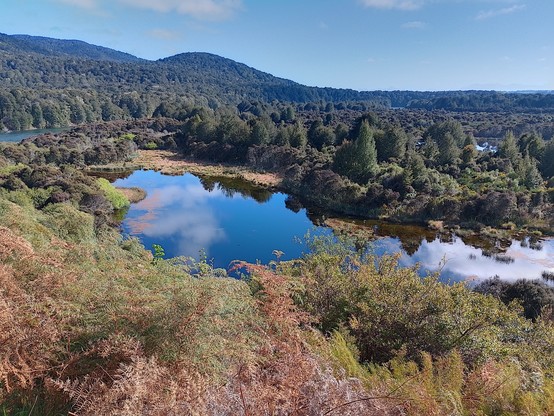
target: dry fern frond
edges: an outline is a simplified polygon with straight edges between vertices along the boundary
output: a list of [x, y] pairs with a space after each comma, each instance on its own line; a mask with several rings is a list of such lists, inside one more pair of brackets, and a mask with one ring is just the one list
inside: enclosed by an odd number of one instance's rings
[[12, 232], [11, 230], [5, 227], [0, 227], [0, 260], [4, 261], [11, 257], [16, 257], [20, 260], [25, 258], [34, 257], [34, 249], [28, 241]]
[[11, 267], [4, 265], [0, 265], [0, 383], [7, 392], [11, 391], [14, 387], [26, 389], [32, 386], [35, 379], [44, 374], [55, 351], [54, 345], [60, 338], [60, 334], [47, 309], [40, 305], [20, 288], [14, 278]]

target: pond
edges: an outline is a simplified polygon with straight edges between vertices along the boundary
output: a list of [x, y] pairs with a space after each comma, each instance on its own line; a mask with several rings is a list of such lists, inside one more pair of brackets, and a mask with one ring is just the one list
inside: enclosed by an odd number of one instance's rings
[[50, 133], [55, 134], [68, 129], [69, 128], [51, 128], [47, 129], [40, 129], [17, 131], [5, 133], [0, 132], [0, 142], [20, 142], [24, 139], [42, 134]]
[[[317, 215], [290, 203], [287, 195], [259, 189], [243, 182], [220, 178], [199, 178], [193, 175], [168, 176], [152, 171], [135, 171], [129, 177], [115, 181], [115, 186], [140, 187], [148, 193], [146, 199], [131, 206], [122, 224], [124, 234], [138, 237], [148, 249], [157, 243], [163, 247], [167, 257], [186, 256], [198, 258], [201, 250], [214, 267], [227, 268], [233, 260], [267, 263], [275, 258], [274, 249], [283, 252], [281, 260], [299, 258], [308, 249], [302, 241], [306, 233], [331, 235], [332, 231], [326, 227], [313, 224], [319, 224]], [[544, 273], [554, 273], [554, 240], [536, 240], [510, 241], [501, 253], [492, 246], [481, 248], [465, 242], [460, 237], [440, 235], [422, 227], [393, 225], [376, 221], [358, 221], [356, 225], [366, 227], [374, 236], [368, 246], [375, 254], [400, 253], [400, 262], [404, 267], [420, 263], [422, 275], [439, 270], [442, 281], [478, 280], [498, 275], [501, 279], [513, 280], [519, 278], [538, 279]]]

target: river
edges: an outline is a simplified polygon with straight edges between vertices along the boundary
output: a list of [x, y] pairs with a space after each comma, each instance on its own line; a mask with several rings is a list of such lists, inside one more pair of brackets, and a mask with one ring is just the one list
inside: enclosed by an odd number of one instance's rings
[[[147, 193], [146, 199], [131, 206], [122, 224], [124, 234], [138, 237], [148, 249], [157, 243], [163, 247], [167, 257], [186, 256], [198, 258], [201, 250], [214, 267], [227, 268], [233, 260], [267, 263], [275, 258], [274, 249], [283, 252], [282, 260], [298, 258], [308, 249], [303, 241], [306, 234], [332, 234], [329, 228], [316, 225], [318, 216], [302, 208], [292, 210], [285, 194], [256, 189], [245, 183], [220, 179], [201, 179], [190, 174], [179, 176], [168, 176], [152, 171], [136, 171], [128, 177], [115, 182], [115, 186], [142, 187]], [[510, 241], [501, 253], [492, 246], [482, 248], [451, 235], [440, 235], [421, 227], [392, 225], [376, 221], [367, 221], [363, 225], [375, 235], [367, 248], [377, 254], [400, 253], [400, 262], [404, 267], [419, 263], [422, 276], [440, 270], [440, 280], [447, 282], [468, 280], [475, 281], [497, 275], [506, 281], [520, 278], [537, 279], [545, 272], [554, 274], [554, 240], [534, 240]]]

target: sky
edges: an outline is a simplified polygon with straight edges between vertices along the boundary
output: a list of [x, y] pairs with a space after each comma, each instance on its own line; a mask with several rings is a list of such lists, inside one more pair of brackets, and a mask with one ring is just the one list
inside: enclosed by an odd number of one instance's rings
[[0, 0], [0, 32], [10, 34], [27, 34], [66, 39], [76, 39], [130, 53], [139, 57], [153, 60], [185, 52], [207, 52], [226, 57], [263, 71], [307, 85], [362, 90], [454, 90], [481, 89], [508, 90], [554, 90], [554, 0]]

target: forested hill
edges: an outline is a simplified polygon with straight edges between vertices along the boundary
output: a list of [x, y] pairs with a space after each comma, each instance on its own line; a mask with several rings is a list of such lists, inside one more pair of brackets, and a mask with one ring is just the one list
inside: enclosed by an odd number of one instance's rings
[[26, 53], [69, 58], [71, 57], [84, 59], [101, 60], [121, 62], [138, 62], [143, 60], [130, 54], [100, 46], [92, 45], [83, 41], [77, 40], [63, 40], [45, 37], [25, 35], [8, 35], [0, 33], [0, 51], [5, 52], [12, 52], [17, 54]]
[[375, 91], [363, 92], [347, 89], [310, 87], [263, 72], [226, 58], [206, 53], [185, 53], [156, 61], [145, 60], [125, 53], [75, 40], [62, 40], [24, 35], [0, 35], [0, 129], [16, 130], [34, 127], [49, 127], [103, 120], [165, 115], [163, 106], [181, 107], [187, 105], [200, 105], [214, 108], [224, 105], [236, 105], [245, 101], [271, 102], [275, 100], [293, 103], [363, 101], [375, 106], [480, 111], [554, 111], [554, 94], [512, 94], [482, 91], [426, 92], [402, 91]]

